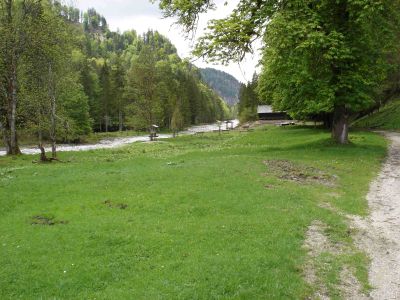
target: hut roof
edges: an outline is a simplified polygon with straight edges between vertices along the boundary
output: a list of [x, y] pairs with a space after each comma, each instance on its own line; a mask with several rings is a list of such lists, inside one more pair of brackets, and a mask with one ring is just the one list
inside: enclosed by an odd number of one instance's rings
[[259, 105], [257, 111], [258, 114], [271, 113], [273, 112], [272, 106], [268, 105]]

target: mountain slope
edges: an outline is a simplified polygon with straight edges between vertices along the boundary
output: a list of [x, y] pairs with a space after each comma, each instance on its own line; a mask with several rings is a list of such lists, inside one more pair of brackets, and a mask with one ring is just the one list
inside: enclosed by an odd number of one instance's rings
[[239, 102], [239, 92], [241, 84], [237, 79], [228, 73], [211, 68], [206, 68], [204, 69], [200, 69], [203, 81], [210, 87], [219, 95], [221, 96], [228, 105], [233, 106]]

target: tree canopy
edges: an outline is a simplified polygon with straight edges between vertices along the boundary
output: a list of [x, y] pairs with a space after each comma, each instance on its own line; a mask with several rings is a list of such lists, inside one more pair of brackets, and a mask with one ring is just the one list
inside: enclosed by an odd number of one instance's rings
[[17, 132], [37, 136], [39, 144], [50, 140], [54, 146], [53, 156], [55, 157], [55, 143], [79, 141], [93, 131], [107, 131], [129, 129], [147, 129], [153, 122], [164, 128], [175, 130], [192, 124], [212, 122], [218, 119], [224, 119], [228, 112], [228, 108], [219, 96], [204, 84], [198, 69], [187, 61], [180, 58], [175, 47], [166, 37], [155, 31], [150, 30], [140, 36], [133, 30], [122, 33], [110, 31], [107, 20], [93, 8], [85, 12], [57, 1], [13, 0], [0, 0], [0, 37], [3, 42], [0, 46], [0, 129], [8, 154], [20, 154]]
[[[228, 18], [211, 21], [204, 36], [199, 39], [194, 50], [195, 55], [204, 57], [210, 61], [218, 61], [224, 63], [242, 60], [246, 53], [253, 51], [252, 44], [255, 39], [262, 38], [263, 46], [262, 70], [258, 89], [261, 97], [272, 103], [275, 108], [287, 111], [298, 118], [305, 118], [308, 114], [329, 113], [333, 114], [332, 135], [339, 143], [347, 143], [349, 122], [352, 115], [374, 104], [376, 93], [387, 77], [389, 68], [389, 56], [399, 48], [396, 44], [399, 31], [399, 2], [395, 0], [346, 0], [332, 1], [328, 0], [314, 1], [293, 0], [289, 1], [271, 0], [241, 0]], [[206, 0], [188, 1], [160, 0], [160, 8], [164, 10], [166, 16], [175, 16], [179, 24], [189, 31], [195, 29], [200, 13], [215, 7], [215, 2]]]

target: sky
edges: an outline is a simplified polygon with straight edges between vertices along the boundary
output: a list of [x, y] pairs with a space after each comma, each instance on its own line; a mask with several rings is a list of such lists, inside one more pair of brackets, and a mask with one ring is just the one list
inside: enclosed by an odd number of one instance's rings
[[[156, 30], [162, 34], [168, 37], [178, 50], [178, 54], [183, 58], [191, 57], [190, 54], [194, 41], [189, 39], [185, 39], [180, 27], [174, 24], [174, 19], [163, 19], [162, 14], [158, 7], [158, 3], [153, 4], [148, 0], [114, 0], [110, 1], [102, 0], [67, 0], [67, 3], [72, 5], [84, 11], [90, 8], [95, 8], [97, 12], [105, 17], [112, 31], [120, 30], [121, 32], [133, 29], [140, 33], [144, 32], [150, 29]], [[239, 81], [244, 82], [251, 80], [253, 74], [256, 69], [259, 58], [259, 54], [253, 55], [249, 54], [244, 61], [239, 64], [235, 63], [228, 66], [216, 65], [208, 64], [198, 59], [196, 60], [192, 59], [193, 63], [199, 67], [212, 67], [226, 72], [236, 77]], [[201, 36], [209, 20], [214, 19], [223, 18], [227, 16], [237, 4], [238, 0], [216, 0], [217, 10], [208, 12], [207, 14], [203, 14], [200, 19], [196, 37]], [[225, 7], [224, 2], [230, 2]]]

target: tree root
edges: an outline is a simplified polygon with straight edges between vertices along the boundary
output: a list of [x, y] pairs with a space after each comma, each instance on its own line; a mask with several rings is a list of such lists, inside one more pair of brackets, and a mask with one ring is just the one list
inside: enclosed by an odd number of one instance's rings
[[39, 148], [41, 152], [40, 157], [38, 161], [33, 161], [33, 163], [50, 163], [54, 161], [62, 163], [64, 162], [62, 161], [57, 158], [52, 158], [54, 157], [48, 158], [46, 155], [45, 149], [44, 148], [42, 144], [39, 144], [38, 147]]

